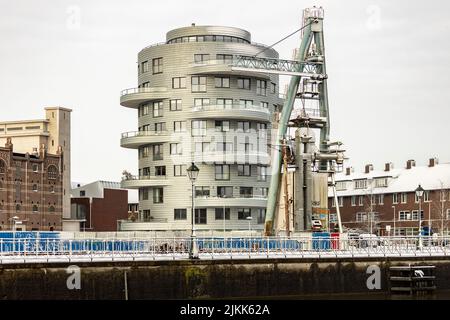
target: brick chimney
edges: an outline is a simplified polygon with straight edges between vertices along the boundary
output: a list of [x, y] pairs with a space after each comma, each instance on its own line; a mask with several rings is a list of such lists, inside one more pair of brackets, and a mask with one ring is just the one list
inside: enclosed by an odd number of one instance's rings
[[434, 157], [435, 158], [430, 158], [429, 161], [429, 167], [433, 167], [437, 165], [439, 162], [438, 158]]
[[408, 160], [406, 164], [406, 169], [411, 169], [411, 168], [416, 166], [415, 160]]
[[366, 174], [373, 170], [373, 165], [371, 164], [367, 164], [365, 167], [365, 172]]
[[346, 169], [346, 173], [347, 177], [349, 174], [350, 176], [353, 171], [353, 168], [351, 167], [347, 167]]
[[388, 162], [390, 163], [385, 163], [385, 171], [387, 172], [393, 169], [394, 166], [392, 162]]

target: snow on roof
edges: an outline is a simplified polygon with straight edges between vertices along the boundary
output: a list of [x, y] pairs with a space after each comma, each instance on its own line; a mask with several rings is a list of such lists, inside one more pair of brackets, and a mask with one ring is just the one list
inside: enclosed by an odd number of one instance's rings
[[[344, 172], [336, 175], [336, 182], [363, 179], [368, 179], [367, 189], [355, 189], [353, 182], [347, 182], [346, 186], [346, 190], [337, 190], [338, 196], [362, 195], [375, 194], [381, 194], [407, 192], [415, 191], [419, 184], [426, 190], [431, 190], [450, 189], [450, 163], [441, 163], [432, 167], [426, 166], [415, 166], [410, 169], [392, 169], [389, 171], [373, 170], [368, 173], [352, 173], [346, 176]], [[375, 187], [374, 179], [379, 178], [384, 178], [388, 177], [387, 187]], [[332, 188], [329, 188], [329, 196], [333, 196]]]

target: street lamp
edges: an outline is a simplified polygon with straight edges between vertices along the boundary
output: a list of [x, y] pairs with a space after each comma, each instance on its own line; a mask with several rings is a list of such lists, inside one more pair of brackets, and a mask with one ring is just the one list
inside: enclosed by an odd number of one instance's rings
[[192, 203], [191, 210], [192, 208], [191, 217], [191, 240], [189, 254], [189, 258], [192, 259], [197, 259], [199, 258], [198, 251], [195, 239], [196, 238], [195, 231], [195, 205], [194, 201], [195, 197], [195, 180], [197, 179], [199, 172], [199, 168], [192, 162], [191, 166], [187, 169], [187, 173], [192, 185]]
[[14, 216], [8, 220], [11, 220], [12, 221], [13, 227], [12, 229], [13, 233], [13, 252], [15, 252], [15, 239], [16, 229], [16, 225], [19, 221], [20, 224], [19, 217], [17, 216]]
[[422, 222], [421, 207], [421, 201], [425, 190], [422, 188], [420, 184], [419, 185], [415, 191], [416, 197], [418, 198], [419, 202], [419, 210], [418, 214], [419, 222], [419, 249], [422, 249], [422, 237], [421, 226]]
[[251, 222], [253, 218], [251, 217], [253, 216], [249, 216], [245, 219], [247, 219], [249, 223], [249, 233], [251, 237]]

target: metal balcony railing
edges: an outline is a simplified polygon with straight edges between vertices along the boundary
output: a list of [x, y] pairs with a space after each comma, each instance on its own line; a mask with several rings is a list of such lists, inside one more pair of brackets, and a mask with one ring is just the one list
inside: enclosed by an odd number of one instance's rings
[[142, 131], [134, 131], [122, 133], [121, 137], [124, 138], [142, 137], [145, 136], [162, 136], [167, 135], [170, 133], [166, 130], [162, 131], [148, 131], [144, 130]]
[[265, 195], [249, 194], [251, 195], [242, 195], [241, 194], [237, 195], [223, 196], [217, 195], [219, 196], [215, 196], [199, 195], [195, 197], [198, 199], [240, 199], [244, 198], [249, 199], [256, 199], [267, 200], [267, 196]]
[[241, 110], [256, 111], [263, 112], [269, 114], [269, 109], [267, 108], [256, 105], [249, 105], [234, 104], [230, 105], [213, 105], [197, 106], [193, 106], [192, 109], [194, 112], [203, 111], [214, 111]]
[[168, 88], [164, 87], [142, 87], [140, 88], [132, 88], [126, 89], [121, 91], [121, 97], [129, 94], [148, 93], [157, 93], [166, 92]]
[[127, 181], [144, 180], [156, 180], [167, 179], [167, 175], [129, 175], [125, 177], [122, 177], [122, 181]]

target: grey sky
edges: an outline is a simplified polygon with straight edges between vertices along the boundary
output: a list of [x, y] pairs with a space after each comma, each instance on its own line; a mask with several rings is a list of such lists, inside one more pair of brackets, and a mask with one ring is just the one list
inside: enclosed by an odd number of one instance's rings
[[[120, 90], [137, 86], [136, 63], [138, 51], [147, 45], [164, 41], [167, 30], [192, 24], [229, 25], [243, 28], [251, 32], [253, 41], [269, 45], [300, 27], [302, 9], [315, 4], [325, 8], [325, 34], [332, 130], [332, 139], [343, 141], [351, 164], [361, 171], [365, 163], [372, 163], [379, 169], [384, 162], [391, 161], [398, 167], [411, 158], [423, 165], [430, 156], [438, 156], [442, 162], [450, 162], [450, 149], [447, 144], [450, 133], [449, 117], [450, 79], [450, 25], [448, 1], [318, 1], [314, 2], [293, 0], [261, 1], [170, 1], [48, 1], [0, 0], [0, 95], [2, 99], [0, 107], [0, 120], [42, 118], [46, 105], [58, 105], [72, 108], [72, 180], [89, 182], [96, 179], [119, 180], [123, 169], [137, 172], [137, 152], [119, 147], [120, 132], [137, 130], [137, 116], [135, 111], [121, 107], [119, 101]], [[282, 58], [291, 59], [292, 48], [298, 47], [299, 37], [295, 36], [275, 47]], [[77, 20], [71, 17], [80, 9], [79, 29]]]

